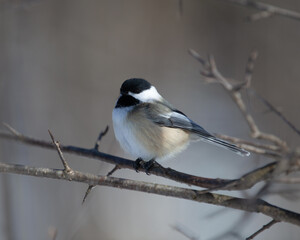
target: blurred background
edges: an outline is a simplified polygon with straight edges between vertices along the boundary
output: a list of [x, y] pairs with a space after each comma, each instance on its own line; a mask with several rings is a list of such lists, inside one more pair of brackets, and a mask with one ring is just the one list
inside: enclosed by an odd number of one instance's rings
[[[204, 56], [209, 53], [214, 55], [219, 69], [227, 77], [243, 81], [247, 58], [254, 48], [259, 54], [255, 67], [252, 85], [258, 92], [282, 110], [286, 117], [299, 127], [300, 117], [299, 105], [300, 73], [300, 22], [278, 16], [250, 23], [244, 19], [257, 11], [216, 0], [196, 0], [184, 1], [181, 15], [178, 0], [131, 0], [127, 1], [91, 0], [84, 1], [74, 0], [1, 0], [0, 8], [0, 121], [6, 122], [22, 133], [41, 139], [50, 140], [47, 130], [51, 130], [56, 138], [63, 144], [92, 148], [98, 135], [108, 124], [111, 128], [99, 146], [101, 151], [119, 156], [131, 157], [121, 150], [114, 137], [111, 118], [111, 113], [119, 93], [119, 87], [126, 78], [142, 77], [154, 84], [165, 98], [209, 131], [249, 139], [249, 129], [241, 114], [227, 93], [218, 84], [205, 84], [200, 75], [198, 62], [189, 55], [187, 49], [192, 48]], [[16, 175], [0, 174], [0, 239], [51, 239], [51, 232], [57, 231], [57, 239], [133, 239], [187, 239], [171, 227], [179, 224], [200, 239], [244, 239], [272, 219], [259, 214], [245, 214], [240, 211], [161, 196], [104, 187], [96, 187], [82, 206], [81, 202], [87, 188], [84, 184]], [[257, 167], [267, 163], [271, 160], [254, 154], [248, 158], [243, 158], [228, 151], [203, 143], [195, 143], [175, 158], [163, 163], [164, 166], [195, 175], [216, 178], [236, 178]], [[0, 139], [1, 162], [16, 163], [39, 167], [62, 168], [56, 152], [38, 148]], [[243, 97], [261, 130], [273, 133], [285, 140], [292, 146], [299, 146], [299, 137], [253, 96], [244, 92]], [[113, 166], [102, 162], [66, 154], [70, 166], [77, 170], [97, 174], [106, 174]], [[299, 239], [299, 228], [291, 224], [279, 223], [260, 235], [256, 239]], [[269, 202], [300, 213], [300, 204], [290, 195], [276, 194], [263, 197]], [[114, 176], [182, 186], [172, 181], [127, 170], [119, 170]], [[264, 0], [269, 3], [300, 12], [300, 2], [296, 0]], [[246, 193], [224, 192], [231, 195], [246, 197], [257, 192], [257, 187]]]

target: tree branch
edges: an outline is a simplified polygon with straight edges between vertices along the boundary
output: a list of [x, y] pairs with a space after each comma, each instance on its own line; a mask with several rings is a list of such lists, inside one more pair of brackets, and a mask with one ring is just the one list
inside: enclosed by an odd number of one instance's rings
[[[189, 52], [195, 59], [199, 61], [202, 66], [203, 70], [201, 72], [202, 75], [207, 82], [216, 82], [222, 85], [223, 87], [229, 94], [240, 110], [249, 126], [251, 133], [251, 137], [258, 139], [266, 140], [280, 147], [283, 152], [287, 152], [289, 149], [286, 142], [282, 140], [278, 137], [272, 134], [261, 132], [258, 127], [250, 113], [249, 113], [245, 104], [239, 91], [241, 88], [241, 83], [232, 84], [229, 80], [224, 77], [218, 70], [214, 59], [212, 55], [209, 55], [208, 60], [203, 59], [196, 51], [190, 49]], [[254, 61], [257, 55], [252, 53], [250, 59], [252, 59], [252, 63]], [[250, 86], [250, 82], [249, 84], [243, 82], [242, 85]], [[253, 69], [252, 65], [251, 72]], [[247, 66], [246, 70], [249, 68]]]
[[[178, 182], [205, 188], [219, 190], [217, 189], [236, 190], [242, 190], [251, 188], [252, 186], [261, 181], [267, 180], [271, 177], [273, 172], [276, 167], [277, 163], [275, 162], [254, 170], [244, 175], [239, 179], [225, 179], [215, 178], [217, 179], [201, 177], [179, 172], [170, 168], [158, 167], [154, 167], [149, 170], [149, 173], [158, 176], [170, 179]], [[124, 168], [128, 169], [135, 170], [135, 161], [119, 157], [104, 153], [94, 149], [95, 148], [89, 149], [74, 146], [70, 146], [60, 145], [60, 149], [66, 153], [74, 154], [78, 155], [103, 161], [112, 164], [117, 165], [119, 169]], [[1, 132], [0, 133], [0, 138], [3, 138], [18, 141], [27, 144], [31, 145], [50, 149], [54, 149], [53, 143], [49, 142], [32, 138], [21, 134], [17, 136]], [[144, 168], [139, 170], [145, 172]]]
[[[109, 126], [107, 125], [104, 131], [100, 132], [100, 133], [96, 141], [94, 148], [95, 151], [99, 151], [99, 149], [100, 143], [102, 139], [107, 133], [109, 129]], [[83, 199], [82, 204], [84, 203], [87, 197], [92, 190], [95, 186], [93, 185], [89, 185], [87, 189]], [[115, 169], [114, 171], [116, 171], [117, 170], [116, 166], [114, 169]], [[113, 172], [113, 171], [109, 172], [112, 174]]]
[[69, 166], [67, 162], [64, 157], [60, 147], [60, 145], [58, 141], [55, 141], [54, 137], [51, 132], [52, 131], [48, 130], [49, 134], [56, 149], [61, 160], [64, 167], [64, 171], [67, 172], [71, 172], [72, 170]]
[[257, 20], [263, 18], [269, 17], [273, 15], [278, 15], [296, 20], [300, 20], [300, 13], [286, 9], [282, 8], [269, 4], [252, 0], [225, 0], [228, 2], [250, 8], [253, 8], [261, 11], [259, 15], [255, 14], [253, 18], [249, 20]]
[[[215, 179], [200, 177], [195, 176], [179, 172], [170, 168], [153, 167], [149, 169], [149, 173], [155, 175], [171, 179], [175, 181], [192, 185], [206, 188], [223, 186], [231, 182], [233, 180], [221, 179]], [[89, 149], [74, 146], [70, 146], [60, 145], [60, 149], [66, 153], [74, 154], [103, 161], [111, 164], [118, 165], [119, 168], [130, 169], [135, 171], [135, 161], [123, 158], [108, 154], [98, 151], [93, 148]], [[0, 138], [3, 138], [13, 140], [34, 146], [42, 147], [49, 149], [55, 149], [52, 143], [47, 141], [35, 139], [24, 135], [18, 135], [18, 136], [1, 132], [0, 133]], [[145, 172], [144, 168], [139, 171]]]
[[279, 110], [275, 107], [266, 99], [258, 93], [253, 89], [251, 89], [251, 92], [264, 104], [274, 113], [288, 126], [295, 132], [300, 136], [300, 130], [284, 116]]
[[62, 170], [46, 168], [38, 168], [15, 164], [10, 164], [0, 163], [0, 172], [8, 173], [12, 173], [31, 176], [64, 180], [85, 183], [91, 185], [100, 185], [131, 190], [156, 194], [173, 197], [221, 206], [251, 212], [261, 213], [267, 216], [274, 218], [276, 220], [291, 223], [300, 226], [300, 214], [272, 205], [261, 199], [251, 200], [219, 194], [209, 193], [202, 194], [199, 190], [178, 187], [160, 184], [149, 183], [145, 182], [106, 176], [98, 176], [91, 174], [81, 172], [73, 170], [73, 173], [69, 173]]
[[265, 225], [260, 229], [254, 233], [250, 236], [246, 238], [246, 240], [250, 240], [254, 239], [257, 235], [266, 230], [275, 224], [279, 222], [279, 221], [273, 219], [273, 220], [269, 222], [269, 223]]

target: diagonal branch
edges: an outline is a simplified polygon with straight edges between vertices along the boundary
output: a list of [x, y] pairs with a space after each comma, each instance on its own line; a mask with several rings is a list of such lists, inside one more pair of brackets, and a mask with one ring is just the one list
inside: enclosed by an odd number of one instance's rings
[[64, 171], [67, 172], [71, 172], [72, 170], [69, 166], [67, 162], [64, 157], [60, 147], [60, 143], [57, 141], [55, 141], [54, 137], [50, 130], [48, 130], [49, 134], [56, 149], [61, 160], [64, 167]]
[[253, 8], [261, 11], [264, 14], [260, 14], [263, 16], [256, 16], [254, 20], [267, 17], [274, 15], [278, 15], [296, 20], [300, 20], [300, 13], [290, 10], [282, 8], [269, 4], [252, 0], [226, 0], [226, 1], [234, 4], [239, 5], [246, 7]]
[[254, 239], [257, 235], [264, 231], [268, 229], [275, 224], [279, 222], [278, 220], [274, 220], [274, 219], [268, 223], [261, 228], [250, 236], [246, 238], [246, 240], [250, 240]]
[[160, 184], [149, 183], [145, 182], [106, 176], [98, 176], [77, 171], [73, 171], [73, 173], [64, 172], [63, 170], [59, 170], [47, 168], [38, 168], [15, 164], [0, 163], [0, 172], [8, 173], [12, 173], [37, 177], [41, 177], [79, 182], [91, 185], [100, 185], [138, 191], [173, 197], [220, 206], [251, 212], [261, 213], [267, 216], [271, 217], [277, 221], [281, 221], [291, 223], [300, 226], [300, 214], [288, 210], [272, 205], [265, 201], [260, 199], [251, 200], [219, 194], [209, 193], [201, 194], [199, 190], [178, 187]]
[[[100, 143], [102, 139], [107, 133], [109, 129], [109, 126], [107, 125], [104, 131], [101, 131], [97, 139], [94, 147], [93, 150], [98, 151], [99, 151], [99, 149]], [[82, 204], [84, 203], [87, 197], [92, 190], [95, 186], [93, 185], [89, 185], [83, 198]], [[117, 170], [116, 168], [115, 172]]]
[[266, 99], [258, 93], [253, 89], [251, 89], [252, 91], [250, 92], [254, 93], [257, 98], [270, 109], [270, 111], [274, 112], [281, 120], [295, 132], [300, 136], [300, 130], [292, 123], [275, 107]]

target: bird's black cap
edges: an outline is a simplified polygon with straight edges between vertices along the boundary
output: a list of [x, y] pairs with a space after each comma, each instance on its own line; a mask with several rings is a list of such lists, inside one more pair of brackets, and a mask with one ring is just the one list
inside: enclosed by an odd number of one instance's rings
[[123, 83], [120, 90], [121, 94], [126, 94], [129, 92], [135, 93], [137, 94], [142, 92], [143, 91], [151, 88], [151, 84], [147, 81], [143, 79], [139, 78], [130, 78], [132, 79], [128, 79], [125, 81]]

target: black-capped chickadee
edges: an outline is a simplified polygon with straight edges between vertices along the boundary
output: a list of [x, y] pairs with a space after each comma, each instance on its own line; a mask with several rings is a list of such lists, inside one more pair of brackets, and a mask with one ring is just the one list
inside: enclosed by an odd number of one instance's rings
[[112, 114], [114, 133], [122, 148], [134, 157], [147, 161], [158, 161], [169, 158], [180, 152], [186, 148], [190, 141], [195, 141], [200, 140], [218, 145], [224, 148], [231, 150], [236, 153], [243, 156], [249, 156], [250, 153], [232, 144], [218, 138], [209, 133], [200, 126], [187, 117], [186, 115], [169, 104], [148, 81], [138, 78], [134, 78], [124, 81], [120, 90], [120, 94]]

